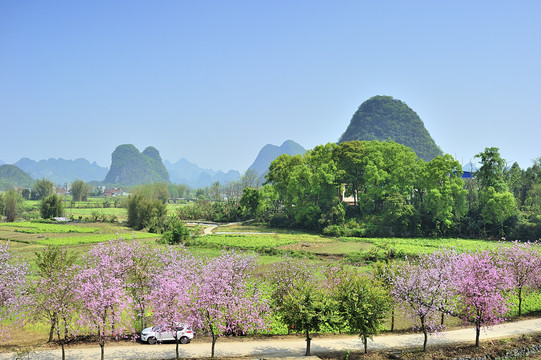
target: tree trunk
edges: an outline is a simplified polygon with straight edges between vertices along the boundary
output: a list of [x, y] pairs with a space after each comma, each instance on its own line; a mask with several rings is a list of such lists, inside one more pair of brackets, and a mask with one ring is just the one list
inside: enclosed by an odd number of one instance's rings
[[367, 351], [367, 338], [366, 336], [362, 336], [362, 338], [364, 346], [364, 352], [366, 355]]
[[420, 317], [421, 321], [421, 327], [424, 335], [423, 350], [425, 352], [426, 352], [427, 338], [428, 337], [427, 330], [425, 324], [425, 316], [422, 316]]
[[62, 360], [65, 360], [65, 345], [64, 347], [67, 337], [67, 325], [65, 321], [66, 321], [64, 316], [63, 318], [65, 323], [64, 325], [66, 330], [65, 329], [64, 339], [61, 339], [60, 334], [60, 330], [59, 326], [56, 326], [56, 331], [58, 340], [60, 343], [61, 344], [61, 348]]
[[475, 347], [479, 347], [480, 328], [480, 324], [476, 324], [476, 334]]
[[54, 332], [56, 324], [57, 314], [55, 313], [53, 313], [52, 320], [51, 329], [50, 327], [49, 337], [47, 343], [49, 343], [53, 341]]
[[99, 343], [101, 350], [101, 360], [104, 360], [104, 341], [102, 340], [100, 340]]
[[395, 317], [395, 310], [394, 306], [393, 306], [391, 314], [391, 327], [390, 332], [393, 332], [394, 331]]
[[309, 335], [309, 333], [307, 330], [306, 335], [306, 340], [307, 344], [305, 356], [310, 356], [310, 351], [311, 339]]
[[441, 324], [439, 325], [443, 326], [444, 325], [445, 313], [442, 312], [441, 317]]
[[176, 360], [180, 359], [179, 358], [179, 343], [178, 334], [175, 335], [176, 349]]
[[211, 354], [211, 358], [214, 358], [215, 352], [215, 345], [217, 338], [218, 337], [213, 334], [212, 335], [212, 341]]
[[519, 300], [518, 307], [518, 316], [521, 317], [521, 312], [522, 296], [522, 287], [519, 287], [518, 290], [518, 302]]

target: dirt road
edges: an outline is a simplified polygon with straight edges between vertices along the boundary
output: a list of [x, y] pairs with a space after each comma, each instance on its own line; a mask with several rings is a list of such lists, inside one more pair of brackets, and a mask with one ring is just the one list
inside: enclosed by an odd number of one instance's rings
[[[216, 342], [216, 357], [236, 357], [244, 356], [254, 358], [273, 358], [294, 357], [304, 355], [306, 343], [302, 338], [294, 338], [283, 340], [270, 338], [265, 340], [221, 341]], [[140, 359], [157, 360], [174, 358], [175, 352], [175, 344], [152, 345], [140, 344], [117, 346], [110, 344], [105, 345], [105, 359], [140, 360]], [[541, 318], [504, 324], [496, 326], [491, 330], [481, 333], [481, 340], [518, 336], [525, 334], [541, 333]], [[404, 335], [379, 335], [368, 343], [368, 350], [396, 350], [422, 347], [422, 334], [406, 334]], [[338, 336], [332, 337], [314, 338], [312, 342], [312, 355], [316, 356], [320, 353], [339, 351], [344, 351], [348, 349], [362, 349], [362, 343], [357, 336]], [[434, 346], [459, 343], [464, 344], [474, 343], [475, 333], [474, 329], [469, 328], [450, 331], [437, 335], [429, 336], [428, 346]], [[181, 357], [202, 358], [210, 356], [210, 342], [196, 342], [180, 346]], [[97, 346], [88, 348], [68, 348], [66, 352], [67, 358], [71, 360], [99, 359], [101, 349]], [[56, 360], [60, 358], [60, 350], [39, 350], [31, 353], [29, 359]], [[15, 353], [1, 353], [0, 359], [15, 359]]]

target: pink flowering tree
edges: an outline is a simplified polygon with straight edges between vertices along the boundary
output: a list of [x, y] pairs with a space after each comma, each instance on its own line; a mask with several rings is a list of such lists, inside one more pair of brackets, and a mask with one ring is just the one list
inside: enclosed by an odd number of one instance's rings
[[74, 316], [77, 312], [75, 297], [75, 290], [77, 286], [75, 281], [76, 273], [76, 267], [73, 266], [76, 258], [74, 254], [68, 252], [66, 248], [62, 248], [54, 246], [49, 246], [40, 253], [36, 253], [36, 264], [38, 268], [37, 273], [38, 277], [35, 282], [32, 303], [33, 314], [39, 319], [47, 320], [50, 324], [50, 328], [49, 341], [51, 341], [55, 333], [58, 341], [61, 345], [62, 353], [62, 359], [65, 359], [65, 345], [69, 339], [71, 333], [75, 324]]
[[476, 330], [476, 338], [475, 345], [479, 346], [480, 328], [491, 326], [504, 321], [510, 308], [509, 293], [514, 287], [513, 277], [507, 268], [501, 263], [488, 251], [470, 252], [461, 254], [457, 259], [453, 286], [456, 298], [456, 314], [466, 322], [474, 325]]
[[441, 250], [434, 253], [420, 256], [417, 263], [407, 260], [398, 266], [397, 274], [393, 279], [391, 294], [400, 305], [407, 311], [411, 312], [420, 322], [420, 328], [424, 335], [423, 350], [426, 351], [428, 334], [442, 329], [443, 325], [438, 323], [436, 314], [443, 312], [451, 312], [452, 282], [457, 256], [455, 252], [448, 250]]
[[514, 283], [514, 287], [518, 301], [518, 316], [522, 316], [522, 304], [524, 292], [537, 286], [541, 277], [541, 256], [539, 243], [523, 243], [516, 241], [510, 246], [501, 246], [498, 253], [505, 264], [508, 273], [512, 276]]
[[176, 359], [179, 359], [179, 340], [176, 329], [181, 324], [186, 324], [191, 327], [194, 322], [194, 311], [192, 308], [191, 295], [190, 291], [196, 286], [198, 278], [197, 270], [202, 267], [201, 261], [185, 251], [183, 248], [173, 247], [168, 247], [166, 252], [162, 253], [159, 258], [164, 267], [160, 270], [161, 276], [157, 277], [154, 287], [148, 297], [152, 310], [152, 316], [155, 323], [160, 326], [160, 331], [173, 332], [176, 345]]
[[9, 336], [8, 330], [3, 326], [3, 321], [8, 319], [16, 321], [22, 320], [16, 317], [21, 313], [27, 302], [27, 297], [25, 293], [26, 278], [28, 273], [28, 267], [26, 263], [22, 262], [16, 262], [13, 255], [9, 249], [9, 243], [0, 244], [0, 336], [3, 338]]
[[160, 262], [160, 252], [155, 245], [136, 240], [126, 241], [122, 236], [109, 241], [95, 245], [90, 251], [90, 256], [99, 260], [99, 266], [106, 267], [113, 277], [120, 280], [124, 289], [129, 296], [134, 311], [137, 329], [141, 330], [147, 326], [147, 306], [149, 297], [152, 290], [156, 286], [162, 266], [162, 262]]
[[218, 257], [212, 258], [203, 266], [193, 287], [190, 291], [193, 312], [194, 326], [212, 337], [211, 357], [214, 357], [216, 340], [221, 336], [243, 334], [266, 327], [266, 315], [268, 311], [268, 305], [262, 297], [257, 285], [249, 280], [255, 265], [255, 257], [235, 252], [224, 252]]
[[79, 271], [75, 279], [77, 285], [75, 297], [79, 307], [79, 326], [95, 334], [101, 349], [101, 359], [104, 359], [104, 346], [107, 339], [114, 339], [125, 336], [127, 332], [134, 332], [133, 325], [133, 315], [131, 298], [127, 293], [122, 280], [118, 273], [119, 266], [113, 259], [114, 255], [101, 252], [95, 252], [96, 249], [102, 249], [100, 244], [89, 251], [82, 261], [87, 265]]

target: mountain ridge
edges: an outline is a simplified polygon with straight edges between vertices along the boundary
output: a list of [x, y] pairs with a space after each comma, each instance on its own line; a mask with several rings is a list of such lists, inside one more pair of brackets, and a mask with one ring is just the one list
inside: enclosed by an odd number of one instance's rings
[[80, 158], [73, 160], [66, 160], [62, 158], [56, 159], [52, 158], [36, 161], [23, 157], [14, 164], [19, 168], [29, 174], [32, 178], [37, 179], [46, 178], [56, 184], [70, 183], [78, 178], [86, 182], [93, 181], [101, 181], [107, 173], [108, 168], [100, 167], [95, 161], [91, 163], [86, 158]]

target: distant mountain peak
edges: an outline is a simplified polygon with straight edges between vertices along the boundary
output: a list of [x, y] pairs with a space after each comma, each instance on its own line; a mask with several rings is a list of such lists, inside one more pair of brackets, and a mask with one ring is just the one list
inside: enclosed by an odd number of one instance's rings
[[140, 184], [162, 182], [170, 183], [169, 175], [163, 163], [158, 150], [153, 147], [148, 147], [141, 153], [133, 144], [122, 144], [117, 147], [112, 154], [112, 158], [111, 167], [105, 178], [104, 183], [109, 184], [135, 185]]
[[369, 141], [374, 140], [383, 141], [387, 141], [391, 140], [409, 147], [415, 151], [418, 157], [428, 161], [437, 156], [442, 154], [441, 150], [436, 144], [429, 133], [426, 129], [423, 122], [420, 118], [407, 104], [402, 101], [389, 96], [385, 96], [377, 95], [363, 102], [353, 116], [348, 127], [340, 139], [338, 143], [355, 140], [362, 140]]
[[270, 144], [265, 145], [259, 152], [255, 160], [250, 166], [247, 170], [255, 170], [260, 177], [267, 172], [271, 162], [279, 156], [283, 154], [293, 155], [304, 154], [307, 150], [299, 144], [291, 140], [286, 140], [279, 146], [274, 145]]

